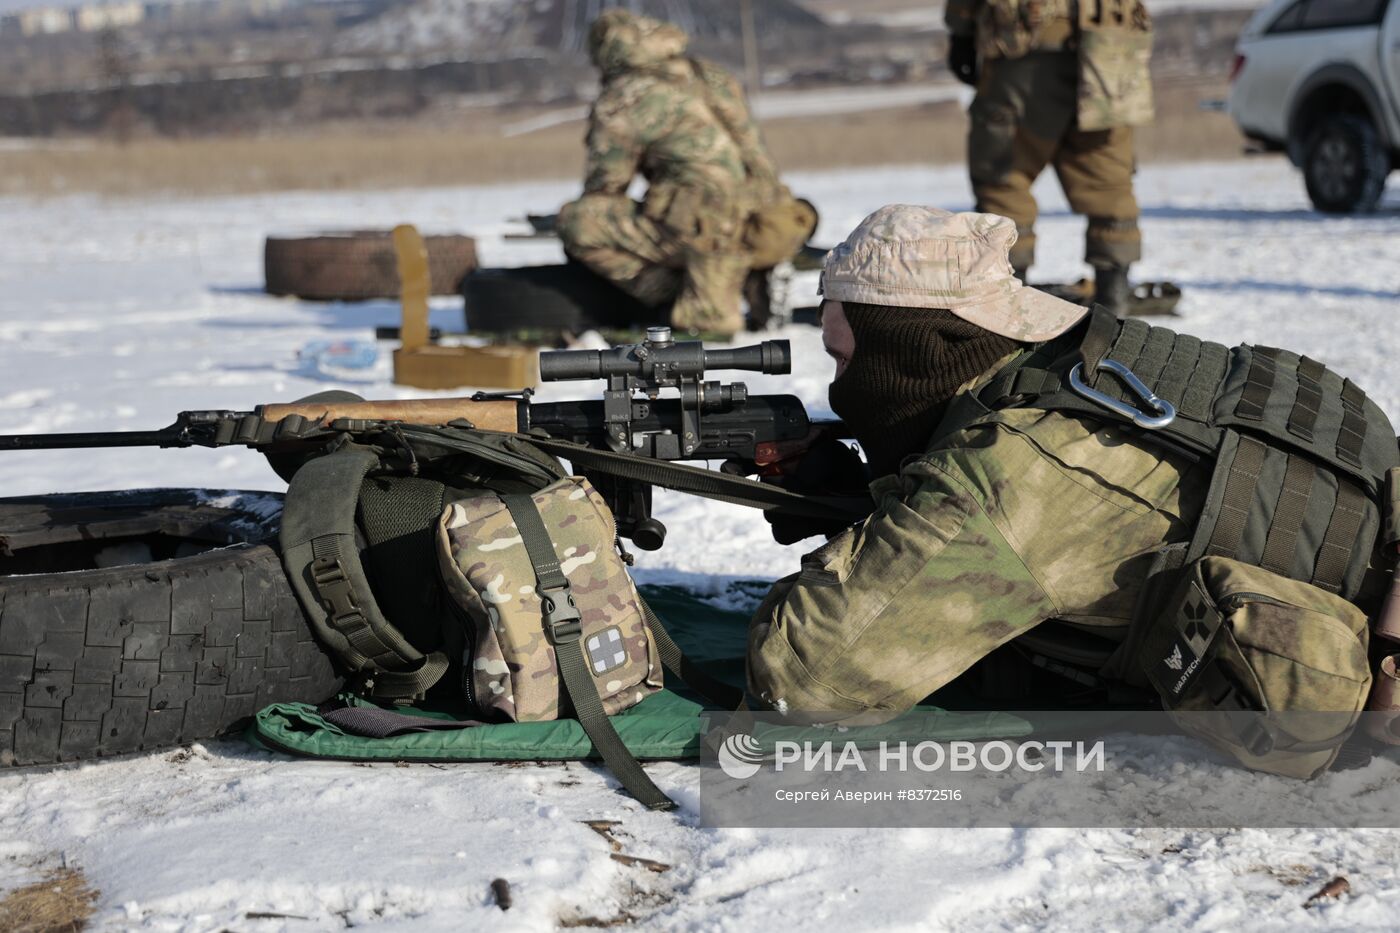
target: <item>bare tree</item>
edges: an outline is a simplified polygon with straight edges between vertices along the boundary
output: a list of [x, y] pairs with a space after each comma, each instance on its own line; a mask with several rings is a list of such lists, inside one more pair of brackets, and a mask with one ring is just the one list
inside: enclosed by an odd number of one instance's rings
[[110, 102], [104, 122], [120, 146], [129, 142], [135, 127], [136, 117], [135, 107], [131, 99], [131, 83], [133, 67], [133, 51], [119, 31], [111, 26], [106, 26], [98, 34], [96, 40], [99, 72], [106, 86], [106, 93]]

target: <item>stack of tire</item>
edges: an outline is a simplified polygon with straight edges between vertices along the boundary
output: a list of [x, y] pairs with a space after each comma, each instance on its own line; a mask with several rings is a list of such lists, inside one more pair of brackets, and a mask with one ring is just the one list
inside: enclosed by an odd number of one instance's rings
[[337, 694], [343, 680], [314, 637], [286, 580], [275, 544], [281, 497], [270, 493], [220, 494], [164, 489], [0, 499], [0, 765], [45, 764], [161, 748], [213, 737], [237, 728], [269, 702], [321, 702]]
[[[339, 233], [325, 233], [307, 237], [268, 236], [264, 245], [265, 287], [269, 294], [321, 301], [357, 301], [399, 297], [400, 289], [396, 256], [390, 231], [356, 231]], [[425, 235], [433, 295], [457, 295], [465, 278], [478, 265], [474, 238], [461, 235]]]

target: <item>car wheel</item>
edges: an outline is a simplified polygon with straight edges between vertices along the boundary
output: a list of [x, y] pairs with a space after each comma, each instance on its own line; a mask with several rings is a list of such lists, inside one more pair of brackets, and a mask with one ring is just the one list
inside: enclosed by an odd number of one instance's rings
[[315, 638], [284, 575], [275, 542], [282, 497], [269, 493], [235, 493], [172, 489], [56, 495], [0, 499], [0, 766], [47, 764], [156, 749], [214, 737], [235, 729], [268, 703], [321, 701], [338, 692], [343, 679]]
[[1336, 114], [1323, 119], [1307, 139], [1302, 166], [1307, 192], [1314, 206], [1320, 211], [1328, 213], [1358, 213], [1372, 211], [1380, 199], [1390, 167], [1389, 159], [1375, 126], [1369, 119], [1352, 114]]

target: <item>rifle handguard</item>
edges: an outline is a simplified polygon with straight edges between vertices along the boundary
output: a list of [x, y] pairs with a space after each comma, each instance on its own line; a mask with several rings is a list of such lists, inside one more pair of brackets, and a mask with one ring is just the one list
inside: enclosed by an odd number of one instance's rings
[[480, 429], [507, 432], [518, 432], [528, 428], [528, 413], [524, 402], [518, 399], [476, 400], [469, 398], [441, 398], [435, 399], [295, 403], [266, 404], [258, 407], [257, 412], [264, 421], [277, 422], [291, 415], [299, 415], [312, 422], [327, 425], [339, 419], [400, 422], [409, 424], [442, 425], [463, 419]]

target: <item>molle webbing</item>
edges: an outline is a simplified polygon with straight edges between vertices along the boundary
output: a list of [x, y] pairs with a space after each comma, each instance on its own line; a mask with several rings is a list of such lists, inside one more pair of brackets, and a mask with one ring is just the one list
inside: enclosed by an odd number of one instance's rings
[[[1201, 422], [1208, 421], [1216, 390], [1226, 375], [1231, 351], [1223, 345], [1204, 341], [1188, 335], [1179, 335], [1165, 328], [1151, 326], [1140, 320], [1130, 319], [1125, 322], [1107, 356], [1125, 364], [1159, 396], [1177, 407], [1178, 416]], [[1100, 377], [1095, 379], [1086, 373], [1086, 380], [1098, 390], [1120, 401], [1134, 401], [1128, 389], [1115, 379]]]
[[1273, 447], [1253, 437], [1228, 433], [1190, 556], [1221, 556], [1257, 565], [1285, 577], [1309, 582], [1332, 593], [1353, 592], [1355, 580], [1349, 586], [1348, 573], [1355, 560], [1359, 575], [1371, 550], [1360, 540], [1369, 515], [1376, 515], [1361, 489], [1345, 475], [1317, 464], [1305, 455]]
[[1395, 434], [1387, 418], [1355, 384], [1330, 371], [1316, 361], [1288, 351], [1265, 347], [1242, 346], [1230, 351], [1233, 359], [1214, 405], [1214, 423], [1264, 437], [1278, 446], [1309, 455], [1316, 461], [1351, 476], [1374, 500], [1379, 498], [1384, 475], [1396, 458]]
[[[1161, 397], [1175, 406], [1179, 417], [1202, 424], [1210, 420], [1215, 395], [1228, 370], [1231, 352], [1227, 347], [1131, 319], [1118, 324], [1111, 315], [1094, 313], [1083, 332], [1075, 332], [1029, 352], [995, 377], [977, 394], [989, 409], [1017, 406], [1080, 413], [1090, 417], [1113, 417], [1104, 409], [1069, 390], [1066, 380], [1067, 371], [1076, 363], [1083, 361], [1085, 382], [1117, 401], [1137, 402], [1130, 391], [1116, 379], [1095, 372], [1098, 363], [1105, 358], [1124, 363]], [[1201, 452], [1214, 450], [1213, 437], [1193, 435], [1195, 443], [1189, 445]]]

